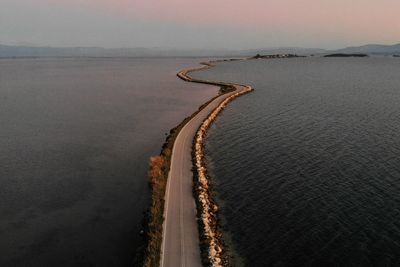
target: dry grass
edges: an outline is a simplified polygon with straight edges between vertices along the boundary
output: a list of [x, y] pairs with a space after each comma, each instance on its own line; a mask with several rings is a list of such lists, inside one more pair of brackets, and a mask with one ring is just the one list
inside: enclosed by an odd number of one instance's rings
[[150, 219], [148, 227], [148, 245], [146, 249], [146, 257], [144, 262], [144, 266], [151, 267], [157, 267], [160, 259], [160, 253], [154, 253], [159, 251], [161, 246], [162, 238], [163, 215], [165, 187], [166, 187], [168, 173], [165, 171], [168, 169], [167, 165], [167, 161], [163, 155], [159, 155], [150, 158], [149, 169], [149, 174], [150, 182], [152, 190], [152, 202], [150, 210]]
[[143, 267], [158, 267], [160, 262], [161, 249], [163, 233], [164, 210], [165, 194], [170, 164], [173, 145], [178, 134], [181, 129], [191, 117], [187, 118], [175, 128], [171, 130], [169, 135], [163, 145], [160, 155], [156, 156], [150, 158], [148, 175], [151, 188], [151, 206], [149, 210], [149, 214], [148, 223], [146, 231], [146, 241], [147, 245], [144, 254]]

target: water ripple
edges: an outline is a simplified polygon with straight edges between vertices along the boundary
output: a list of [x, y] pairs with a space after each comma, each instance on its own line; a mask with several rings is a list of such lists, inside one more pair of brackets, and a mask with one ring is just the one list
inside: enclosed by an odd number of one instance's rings
[[230, 233], [235, 248], [246, 266], [400, 266], [400, 105], [400, 78], [397, 74], [400, 67], [400, 61], [387, 58], [333, 60], [321, 59], [306, 59], [236, 62], [224, 63], [207, 72], [196, 74], [204, 78], [251, 84], [256, 88], [256, 92], [235, 101], [223, 114], [212, 128], [206, 147], [212, 175], [221, 205], [224, 227]]

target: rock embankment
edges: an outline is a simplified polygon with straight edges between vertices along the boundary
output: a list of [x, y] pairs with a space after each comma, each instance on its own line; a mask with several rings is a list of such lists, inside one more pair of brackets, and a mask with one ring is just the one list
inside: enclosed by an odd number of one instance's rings
[[187, 74], [191, 72], [208, 69], [214, 66], [213, 62], [202, 63], [202, 67], [184, 70], [177, 74], [180, 78], [186, 81], [214, 85], [221, 87], [221, 93], [229, 93], [225, 99], [212, 111], [199, 127], [194, 140], [193, 149], [194, 181], [194, 190], [198, 213], [198, 220], [200, 236], [201, 251], [203, 264], [210, 266], [228, 266], [229, 262], [223, 244], [223, 239], [222, 232], [219, 228], [217, 215], [218, 211], [218, 207], [212, 197], [209, 178], [207, 174], [207, 169], [205, 161], [204, 148], [204, 142], [209, 128], [218, 116], [231, 101], [240, 96], [253, 91], [251, 86], [211, 81], [193, 78]]
[[201, 125], [195, 137], [194, 152], [195, 177], [197, 177], [196, 186], [195, 190], [198, 201], [200, 216], [201, 236], [205, 239], [208, 251], [207, 260], [211, 266], [228, 266], [227, 258], [224, 252], [222, 233], [219, 229], [217, 215], [218, 211], [218, 207], [212, 198], [205, 160], [204, 143], [208, 130], [217, 117], [229, 103], [236, 98], [253, 90], [250, 86], [239, 86], [236, 92], [224, 100], [209, 116]]

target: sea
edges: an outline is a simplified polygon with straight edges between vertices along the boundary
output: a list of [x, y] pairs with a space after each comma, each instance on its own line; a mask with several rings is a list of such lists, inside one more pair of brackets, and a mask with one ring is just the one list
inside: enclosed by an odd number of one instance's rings
[[306, 58], [256, 60], [218, 63], [216, 67], [205, 71], [193, 73], [195, 77], [211, 80], [248, 84], [256, 88], [253, 93], [240, 97], [229, 105], [211, 128], [206, 143], [207, 163], [215, 197], [220, 207], [219, 215], [227, 246], [237, 266], [400, 266], [400, 59], [387, 57], [351, 58], [331, 58], [310, 57]]
[[32, 58], [28, 59], [0, 59], [0, 266], [9, 267], [30, 266], [132, 266], [136, 252], [143, 239], [141, 235], [143, 215], [150, 203], [150, 194], [147, 174], [149, 157], [158, 154], [168, 132], [210, 98], [217, 94], [218, 88], [202, 85], [189, 84], [178, 79], [175, 73], [184, 68], [194, 66], [204, 59], [191, 58]]

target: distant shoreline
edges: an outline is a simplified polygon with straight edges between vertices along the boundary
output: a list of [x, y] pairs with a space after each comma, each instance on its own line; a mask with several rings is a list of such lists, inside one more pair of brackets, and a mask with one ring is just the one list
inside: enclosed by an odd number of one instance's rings
[[123, 48], [85, 47], [57, 47], [45, 46], [23, 45], [10, 45], [0, 44], [0, 58], [30, 58], [53, 57], [66, 57], [111, 58], [115, 57], [126, 58], [146, 58], [150, 57], [159, 58], [167, 57], [213, 58], [223, 58], [250, 57], [256, 54], [272, 55], [281, 54], [315, 55], [322, 56], [327, 54], [340, 53], [354, 54], [355, 53], [363, 53], [371, 55], [390, 55], [400, 54], [400, 44], [388, 44], [382, 45], [376, 44], [372, 44], [334, 49], [290, 47], [263, 48], [233, 49], [216, 49], [212, 48], [204, 49], [191, 49], [151, 48], [140, 47], [132, 48], [127, 47]]

